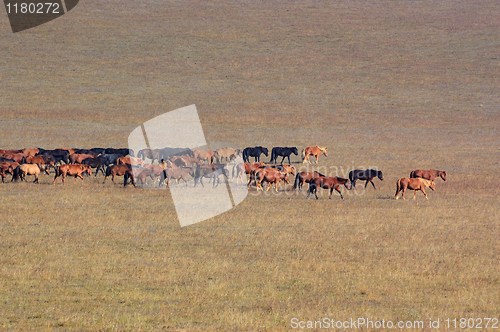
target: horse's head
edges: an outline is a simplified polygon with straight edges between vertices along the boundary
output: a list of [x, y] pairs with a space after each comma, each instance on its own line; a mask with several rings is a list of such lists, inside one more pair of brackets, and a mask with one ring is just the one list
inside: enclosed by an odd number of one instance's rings
[[322, 149], [323, 152], [326, 158], [328, 156], [327, 149], [326, 147]]
[[345, 181], [344, 186], [347, 188], [345, 189], [351, 190], [352, 186], [350, 181], [346, 179], [346, 183]]
[[298, 155], [298, 149], [295, 147], [292, 148], [292, 153], [296, 155]]
[[86, 166], [84, 171], [89, 175], [93, 174], [92, 173], [91, 167], [90, 166]]
[[445, 181], [446, 181], [447, 173], [445, 171], [441, 171], [439, 175], [440, 175], [441, 178]]
[[283, 179], [288, 185], [289, 181], [289, 178], [288, 173], [284, 173], [284, 177]]
[[44, 173], [48, 175], [50, 175], [49, 168], [46, 164], [43, 168], [43, 170], [41, 165], [38, 165], [41, 171], [42, 169]]
[[378, 174], [378, 178], [381, 180], [383, 180], [383, 175], [381, 171], [379, 171]]
[[435, 189], [435, 182], [433, 181], [429, 181], [429, 188], [434, 191]]
[[264, 156], [268, 156], [268, 149], [266, 148], [262, 148], [262, 152], [266, 155]]

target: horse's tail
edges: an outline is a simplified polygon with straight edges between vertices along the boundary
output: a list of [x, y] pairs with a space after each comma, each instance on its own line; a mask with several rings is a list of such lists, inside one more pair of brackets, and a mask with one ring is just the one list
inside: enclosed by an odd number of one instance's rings
[[305, 157], [306, 153], [306, 149], [302, 149], [301, 153], [303, 160]]
[[106, 177], [111, 176], [111, 166], [108, 166], [106, 169]]
[[300, 177], [298, 173], [295, 178], [295, 180], [294, 185], [292, 189], [294, 190], [297, 189], [300, 178], [299, 180], [299, 176]]
[[411, 171], [409, 178], [410, 177], [411, 178], [415, 178], [415, 171]]
[[401, 179], [398, 179], [397, 183], [397, 187], [395, 195], [397, 198], [398, 193], [400, 192], [402, 188], [401, 187]]
[[18, 181], [20, 177], [20, 166], [17, 166], [14, 170], [12, 180], [11, 178], [11, 182], [14, 181]]

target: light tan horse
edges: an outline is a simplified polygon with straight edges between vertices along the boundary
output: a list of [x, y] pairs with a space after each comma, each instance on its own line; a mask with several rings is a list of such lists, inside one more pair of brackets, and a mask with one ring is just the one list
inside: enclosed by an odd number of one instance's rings
[[42, 167], [41, 165], [35, 164], [23, 164], [19, 166], [16, 170], [20, 179], [26, 181], [25, 177], [27, 176], [25, 175], [34, 175], [36, 179], [32, 182], [34, 183], [39, 183], [38, 175], [43, 171], [47, 174], [50, 174], [47, 167]]
[[214, 152], [209, 150], [193, 150], [193, 156], [201, 160], [205, 160], [208, 161], [209, 164], [213, 164], [214, 154]]
[[312, 146], [314, 147], [306, 147], [306, 148], [302, 150], [303, 163], [307, 163], [305, 162], [311, 163], [310, 158], [309, 160], [309, 155], [312, 155], [316, 157], [316, 162], [317, 164], [319, 160], [319, 156], [322, 152], [326, 157], [328, 156], [326, 147]]
[[223, 148], [219, 149], [214, 150], [214, 156], [217, 161], [217, 162], [222, 163], [222, 159], [225, 158], [228, 163], [235, 159], [241, 152], [240, 150], [231, 148]]
[[402, 198], [405, 199], [404, 195], [407, 188], [415, 191], [414, 194], [414, 198], [415, 200], [417, 190], [421, 190], [422, 191], [426, 199], [428, 198], [424, 188], [428, 187], [434, 191], [435, 187], [435, 182], [429, 180], [421, 178], [402, 178], [397, 181], [397, 188], [395, 196], [395, 200], [399, 199], [399, 192], [402, 192]]

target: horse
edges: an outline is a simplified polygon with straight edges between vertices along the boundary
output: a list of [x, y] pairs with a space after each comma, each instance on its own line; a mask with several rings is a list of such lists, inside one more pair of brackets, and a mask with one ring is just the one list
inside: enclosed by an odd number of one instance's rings
[[187, 175], [190, 175], [194, 177], [195, 172], [194, 168], [188, 167], [166, 167], [164, 170], [164, 178], [165, 178], [164, 182], [169, 188], [169, 183], [172, 178], [176, 180], [177, 184], [180, 179], [181, 179], [185, 181], [187, 187], [187, 178], [186, 180]]
[[74, 176], [74, 183], [76, 183], [76, 178], [78, 177], [82, 179], [82, 185], [84, 181], [83, 175], [81, 174], [86, 173], [91, 176], [92, 172], [91, 167], [87, 165], [77, 164], [67, 164], [65, 165], [61, 165], [56, 168], [56, 172], [53, 183], [55, 185], [56, 181], [59, 176], [63, 176], [62, 177], [63, 186], [65, 183], [65, 179], [67, 175], [72, 176]]
[[94, 158], [88, 158], [84, 159], [81, 163], [83, 165], [87, 165], [91, 167], [96, 169], [95, 176], [95, 178], [100, 170], [104, 176], [105, 174], [105, 166], [108, 166], [109, 164], [105, 158], [101, 156]]
[[296, 170], [294, 166], [288, 165], [284, 164], [286, 165], [265, 165], [258, 167], [261, 168], [271, 168], [276, 169], [282, 172], [284, 172], [288, 174], [296, 175]]
[[[279, 182], [284, 181], [288, 184], [289, 180], [288, 173], [277, 170], [279, 169], [269, 168], [261, 168], [254, 170], [251, 174], [250, 178], [254, 180], [256, 184], [257, 192], [259, 189], [263, 191], [262, 182], [266, 181], [268, 184], [266, 190], [267, 192], [274, 183], [274, 188], [277, 193], [278, 189], [277, 187]], [[250, 188], [251, 182], [250, 180], [248, 184], [248, 189]]]
[[366, 169], [368, 170], [354, 170], [349, 173], [349, 178], [351, 182], [353, 187], [355, 188], [357, 179], [358, 180], [366, 180], [365, 187], [364, 186], [365, 190], [369, 182], [372, 184], [374, 189], [376, 189], [373, 180], [376, 176], [377, 177], [381, 180], [383, 180], [383, 175], [381, 171], [370, 169]]
[[209, 150], [194, 150], [193, 153], [194, 158], [198, 158], [200, 160], [204, 160], [208, 162], [209, 164], [213, 164], [214, 158], [214, 152]]
[[192, 150], [188, 148], [174, 148], [166, 147], [162, 149], [159, 149], [159, 160], [167, 160], [168, 157], [173, 156], [180, 156], [187, 155], [193, 157], [194, 155]]
[[159, 163], [160, 154], [160, 150], [156, 149], [145, 148], [145, 149], [140, 150], [137, 155], [137, 158], [140, 158], [144, 160], [147, 159], [151, 159], [151, 163], [153, 163], [156, 159]]
[[413, 171], [410, 174], [410, 178], [423, 178], [432, 181], [434, 181], [437, 177], [441, 177], [445, 182], [446, 180], [447, 173], [445, 171], [435, 170], [434, 169], [424, 170], [418, 169]]
[[199, 165], [195, 168], [193, 177], [195, 178], [194, 184], [195, 188], [198, 182], [199, 181], [204, 188], [202, 180], [203, 177], [208, 178], [213, 178], [213, 187], [216, 187], [216, 179], [217, 181], [217, 187], [220, 183], [220, 175], [224, 175], [224, 176], [228, 177], [229, 173], [224, 164], [214, 164], [210, 165]]
[[326, 147], [312, 146], [314, 147], [306, 147], [306, 148], [302, 150], [302, 153], [303, 163], [306, 163], [306, 159], [308, 163], [311, 163], [308, 155], [312, 155], [316, 157], [316, 162], [317, 164], [319, 160], [319, 156], [322, 152], [326, 157], [328, 156]]
[[69, 156], [70, 164], [74, 164], [76, 163], [81, 164], [81, 162], [85, 159], [90, 158], [94, 158], [94, 155], [84, 154], [78, 154], [74, 153]]
[[0, 175], [2, 178], [2, 183], [4, 183], [4, 180], [6, 176], [6, 173], [13, 175], [14, 173], [14, 169], [18, 167], [20, 165], [16, 162], [13, 163], [17, 164], [14, 168], [12, 163], [0, 163]]
[[90, 149], [76, 149], [75, 152], [77, 154], [85, 154], [90, 155], [95, 158], [96, 157], [100, 154]]
[[35, 156], [41, 151], [37, 148], [25, 148], [20, 151], [25, 154], [27, 157], [31, 156]]
[[126, 157], [122, 156], [117, 158], [116, 163], [118, 165], [124, 165], [129, 164], [133, 166], [142, 166], [144, 165], [144, 161], [142, 159], [133, 157]]
[[223, 148], [219, 149], [214, 150], [214, 157], [218, 163], [222, 163], [222, 159], [225, 158], [226, 162], [230, 162], [236, 158], [241, 152], [239, 149], [227, 148]]
[[319, 177], [311, 180], [308, 192], [307, 198], [309, 198], [311, 193], [315, 194], [316, 199], [318, 199], [317, 191], [318, 187], [325, 189], [329, 189], [330, 191], [329, 199], [331, 199], [332, 195], [334, 189], [339, 193], [342, 200], [345, 200], [340, 190], [340, 185], [344, 185], [349, 191], [351, 188], [351, 184], [348, 179], [341, 178], [337, 177]]
[[260, 160], [260, 155], [263, 154], [267, 157], [268, 155], [268, 149], [261, 146], [258, 146], [254, 147], [248, 147], [244, 149], [242, 154], [244, 162], [249, 162], [249, 157], [253, 157], [255, 158], [255, 162], [259, 162]]
[[313, 172], [301, 172], [297, 174], [294, 185], [292, 189], [297, 189], [297, 187], [299, 191], [301, 191], [304, 183], [310, 183], [311, 180], [320, 177], [324, 177], [326, 176], [316, 171]]
[[397, 188], [395, 196], [395, 200], [399, 199], [399, 192], [402, 192], [402, 198], [405, 199], [404, 195], [407, 188], [415, 191], [414, 194], [414, 198], [415, 200], [417, 190], [421, 190], [422, 191], [426, 199], [428, 199], [425, 189], [427, 187], [434, 191], [435, 189], [435, 185], [434, 181], [429, 180], [422, 178], [402, 178], [397, 181]]
[[112, 180], [114, 183], [115, 176], [124, 176], [127, 171], [127, 170], [131, 169], [131, 166], [129, 165], [112, 165], [107, 167], [106, 172], [105, 178], [103, 182], [104, 183], [109, 176], [112, 176]]
[[26, 181], [25, 176], [28, 175], [34, 175], [36, 179], [32, 182], [34, 183], [39, 183], [39, 179], [38, 176], [42, 171], [49, 175], [48, 169], [47, 167], [43, 167], [37, 164], [23, 164], [21, 165], [20, 165], [14, 170], [13, 179], [14, 180], [20, 179]]
[[26, 155], [23, 153], [12, 153], [8, 154], [4, 154], [3, 156], [4, 158], [11, 159], [19, 163], [24, 163], [25, 161]]
[[119, 149], [113, 148], [106, 148], [104, 151], [105, 154], [118, 154], [122, 156], [125, 156], [130, 154], [130, 156], [134, 156], [134, 153], [132, 149], [124, 148], [117, 148]]
[[290, 156], [291, 154], [298, 155], [298, 149], [295, 147], [273, 147], [272, 151], [271, 152], [271, 158], [270, 163], [277, 163], [278, 156], [282, 156], [282, 158], [281, 165], [286, 157], [287, 159], [288, 157], [288, 161], [291, 165]]

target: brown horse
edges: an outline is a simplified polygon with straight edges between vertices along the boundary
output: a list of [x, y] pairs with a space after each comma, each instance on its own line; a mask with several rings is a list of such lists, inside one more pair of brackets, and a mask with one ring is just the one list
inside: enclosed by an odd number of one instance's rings
[[332, 195], [334, 189], [339, 193], [342, 200], [345, 200], [340, 190], [340, 185], [344, 185], [347, 189], [351, 190], [351, 182], [347, 179], [336, 177], [319, 177], [314, 179], [311, 179], [307, 199], [311, 195], [309, 194], [314, 193], [317, 200], [318, 198], [317, 191], [318, 187], [325, 189], [329, 189], [330, 191], [329, 199], [331, 199]]
[[81, 165], [82, 161], [88, 158], [94, 158], [94, 156], [89, 154], [78, 154], [74, 153], [69, 156], [70, 163], [73, 164], [77, 163]]
[[[2, 183], [3, 183], [7, 173], [13, 175], [14, 173], [14, 169], [18, 167], [20, 165], [16, 162], [3, 162], [5, 163], [0, 163], [0, 175], [2, 178]], [[14, 168], [13, 165], [13, 164], [16, 164]]]
[[434, 181], [429, 180], [421, 178], [402, 178], [397, 181], [397, 188], [395, 196], [395, 200], [399, 199], [399, 192], [402, 192], [402, 198], [405, 199], [404, 195], [407, 188], [415, 191], [414, 194], [414, 198], [415, 200], [417, 190], [421, 190], [427, 200], [428, 197], [425, 191], [425, 187], [429, 187], [430, 189], [434, 191], [435, 187]]
[[314, 147], [306, 147], [306, 148], [302, 150], [303, 163], [307, 163], [305, 162], [311, 163], [310, 158], [309, 160], [309, 155], [312, 155], [316, 157], [316, 162], [317, 164], [319, 160], [319, 156], [322, 152], [326, 157], [328, 156], [326, 147], [312, 146]]
[[38, 175], [43, 171], [46, 174], [50, 174], [47, 167], [42, 167], [41, 165], [35, 164], [22, 164], [17, 167], [14, 173], [14, 177], [16, 178], [16, 181], [18, 177], [22, 180], [26, 181], [25, 176], [28, 175], [34, 175], [36, 179], [32, 182], [34, 183], [39, 183]]
[[5, 153], [4, 158], [11, 159], [19, 163], [24, 163], [26, 156], [24, 153], [9, 153], [11, 154], [6, 154]]
[[31, 148], [33, 149], [28, 148], [24, 148], [22, 151], [22, 153], [24, 153], [27, 157], [32, 156], [34, 156], [40, 152], [41, 151], [37, 148]]
[[56, 181], [59, 176], [62, 176], [62, 181], [64, 185], [65, 183], [65, 179], [67, 175], [72, 176], [74, 176], [74, 183], [76, 183], [76, 178], [78, 177], [82, 179], [82, 185], [84, 181], [82, 174], [86, 173], [91, 176], [92, 172], [91, 167], [86, 165], [76, 164], [67, 164], [65, 165], [61, 165], [56, 168], [56, 172], [53, 183], [55, 185]]
[[116, 164], [119, 165], [124, 165], [129, 164], [135, 166], [142, 166], [144, 165], [144, 161], [142, 159], [133, 157], [125, 157], [121, 156], [123, 157], [118, 157], [117, 160]]
[[274, 183], [274, 188], [277, 193], [278, 189], [277, 187], [279, 182], [284, 181], [288, 184], [289, 180], [288, 173], [280, 171], [280, 170], [272, 168], [260, 168], [253, 171], [250, 176], [250, 180], [248, 184], [248, 189], [249, 189], [253, 179], [256, 184], [257, 190], [262, 190], [263, 192], [262, 182], [268, 182], [268, 186], [266, 189], [267, 192]]
[[176, 167], [170, 168], [172, 167], [166, 167], [164, 171], [165, 171], [165, 180], [164, 182], [167, 186], [168, 188], [171, 179], [175, 179], [177, 184], [178, 183], [180, 179], [184, 180], [187, 187], [187, 181], [186, 177], [189, 175], [194, 176], [194, 169], [189, 167]]
[[217, 162], [222, 163], [222, 159], [225, 158], [226, 162], [230, 162], [236, 158], [241, 152], [240, 150], [231, 148], [222, 148], [220, 149], [216, 149], [214, 152], [214, 158], [215, 158]]
[[292, 189], [297, 189], [301, 192], [304, 183], [310, 183], [311, 180], [320, 177], [325, 177], [324, 175], [316, 171], [312, 172], [301, 172], [297, 174], [294, 185]]
[[115, 182], [114, 180], [116, 176], [124, 176], [125, 174], [131, 167], [130, 165], [110, 165], [106, 170], [106, 175], [104, 180], [103, 183], [105, 183], [106, 179], [110, 176], [112, 176], [112, 181]]
[[155, 160], [159, 161], [160, 156], [160, 152], [158, 149], [154, 149], [146, 148], [141, 150], [140, 150], [137, 155], [137, 157], [143, 159], [143, 160], [147, 159], [151, 159], [151, 163], [155, 162], [153, 161]]
[[410, 178], [423, 178], [432, 181], [434, 181], [437, 177], [441, 177], [445, 182], [446, 180], [447, 173], [445, 171], [435, 170], [434, 169], [424, 170], [418, 169], [413, 171], [410, 174]]

